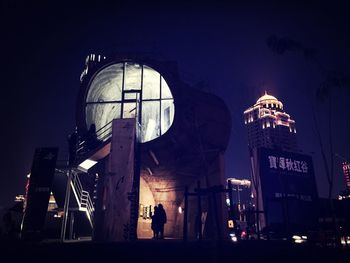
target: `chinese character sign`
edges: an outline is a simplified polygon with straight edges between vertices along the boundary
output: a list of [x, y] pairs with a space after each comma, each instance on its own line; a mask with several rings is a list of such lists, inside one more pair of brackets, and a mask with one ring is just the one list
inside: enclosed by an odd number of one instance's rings
[[306, 161], [299, 160], [290, 158], [287, 158], [283, 156], [280, 156], [268, 155], [269, 168], [272, 169], [279, 169], [283, 170], [290, 171], [307, 174], [308, 172], [308, 165]]
[[293, 152], [282, 151], [277, 149], [259, 148], [257, 151], [256, 160], [258, 167], [258, 173], [257, 175], [260, 180], [260, 190], [262, 207], [268, 220], [264, 221], [272, 227], [276, 227], [275, 231], [281, 231], [286, 223], [286, 215], [288, 215], [288, 222], [292, 228], [301, 230], [307, 228], [316, 224], [318, 219], [317, 212], [317, 206], [314, 202], [317, 200], [318, 196], [313, 164], [311, 156]]
[[273, 194], [282, 192], [300, 195], [300, 194], [313, 196], [317, 196], [317, 191], [312, 160], [312, 157], [304, 154], [282, 151], [274, 149], [260, 148], [257, 160], [259, 167], [259, 174], [261, 182], [262, 190], [265, 194], [269, 193], [270, 196], [276, 196]]

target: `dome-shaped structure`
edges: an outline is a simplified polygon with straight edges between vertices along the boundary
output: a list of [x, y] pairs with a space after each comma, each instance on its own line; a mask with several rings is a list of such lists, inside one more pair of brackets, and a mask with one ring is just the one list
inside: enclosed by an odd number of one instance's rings
[[265, 94], [261, 97], [258, 99], [256, 103], [260, 103], [266, 100], [274, 100], [278, 101], [276, 97], [273, 96], [268, 94], [265, 92]]
[[266, 90], [265, 93], [265, 94], [258, 99], [255, 105], [258, 105], [265, 104], [267, 108], [271, 107], [269, 106], [278, 108], [283, 109], [283, 104], [275, 97], [271, 95], [267, 94]]

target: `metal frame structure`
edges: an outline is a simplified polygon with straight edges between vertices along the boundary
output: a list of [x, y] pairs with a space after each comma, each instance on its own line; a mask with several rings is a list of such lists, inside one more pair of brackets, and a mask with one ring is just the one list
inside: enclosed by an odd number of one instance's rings
[[[159, 98], [151, 99], [143, 99], [144, 77], [144, 71], [145, 63], [140, 63], [141, 69], [141, 74], [140, 89], [125, 89], [126, 70], [126, 66], [128, 62], [123, 61], [123, 68], [122, 85], [122, 89], [121, 91], [122, 95], [121, 100], [106, 101], [90, 102], [85, 99], [84, 104], [84, 110], [87, 105], [115, 104], [120, 104], [120, 118], [123, 119], [124, 117], [124, 111], [125, 103], [136, 103], [136, 108], [139, 102], [139, 110], [137, 118], [142, 128], [142, 110], [144, 102], [159, 102], [159, 133], [158, 137], [162, 135], [162, 101], [175, 101], [174, 97], [170, 98], [162, 98], [162, 83], [163, 75], [159, 73]], [[132, 94], [134, 93], [139, 94], [139, 97], [136, 96], [136, 99], [132, 99], [126, 98], [128, 94]], [[105, 67], [96, 72], [97, 74], [102, 71]], [[117, 63], [108, 64], [107, 66], [117, 64]], [[91, 83], [88, 86], [89, 89], [91, 87]]]

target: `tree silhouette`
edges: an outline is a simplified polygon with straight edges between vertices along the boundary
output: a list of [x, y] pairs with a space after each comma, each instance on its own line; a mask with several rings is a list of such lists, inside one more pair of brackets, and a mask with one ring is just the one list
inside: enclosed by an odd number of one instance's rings
[[[322, 63], [318, 60], [316, 49], [308, 48], [296, 41], [286, 37], [279, 37], [272, 35], [267, 38], [266, 43], [269, 48], [276, 54], [281, 55], [287, 52], [294, 52], [301, 53], [305, 59], [311, 61], [320, 71], [323, 79], [317, 88], [314, 94], [309, 96], [314, 126], [317, 140], [319, 145], [327, 181], [328, 183], [328, 196], [330, 208], [336, 233], [338, 233], [338, 227], [336, 221], [333, 201], [332, 200], [334, 181], [334, 155], [335, 157], [333, 138], [333, 110], [334, 112], [333, 98], [335, 93], [342, 89], [350, 90], [350, 78], [345, 75], [344, 73], [326, 69]], [[326, 105], [328, 113], [326, 117], [328, 133], [327, 139], [325, 141], [322, 137], [316, 109], [313, 102], [312, 95], [315, 96], [316, 100], [317, 101]], [[327, 154], [326, 147], [328, 143], [329, 151]]]

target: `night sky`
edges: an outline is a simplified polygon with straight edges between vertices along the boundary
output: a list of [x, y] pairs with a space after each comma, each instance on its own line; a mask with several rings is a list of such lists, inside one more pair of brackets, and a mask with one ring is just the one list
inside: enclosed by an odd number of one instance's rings
[[[315, 104], [323, 137], [328, 136], [327, 130], [326, 103], [316, 99], [315, 93], [325, 77], [319, 66], [327, 70], [337, 71], [346, 76], [350, 76], [350, 17], [346, 5], [336, 4], [332, 1], [322, 4], [315, 1], [306, 5], [292, 3], [286, 4], [262, 3], [236, 4], [189, 2], [156, 2], [140, 3], [131, 1], [108, 3], [99, 0], [94, 4], [54, 2], [47, 4], [30, 1], [2, 0], [1, 5], [1, 110], [2, 124], [1, 141], [0, 206], [9, 206], [16, 195], [24, 192], [26, 176], [30, 171], [35, 147], [59, 146], [61, 157], [67, 153], [66, 136], [75, 128], [75, 102], [79, 86], [79, 78], [84, 66], [85, 57], [91, 53], [108, 54], [114, 51], [145, 52], [155, 59], [176, 61], [183, 80], [190, 84], [198, 84], [202, 89], [213, 93], [224, 99], [232, 114], [233, 127], [229, 146], [226, 153], [226, 177], [249, 178], [249, 167], [247, 141], [242, 112], [253, 104], [266, 91], [283, 102], [285, 111], [296, 121], [298, 143], [303, 152], [313, 156], [319, 193], [323, 197], [327, 195], [327, 186], [323, 166], [311, 116], [310, 96]], [[349, 89], [339, 89], [334, 92], [333, 124], [334, 152], [350, 161]], [[268, 46], [266, 40], [271, 35], [290, 38], [315, 51], [314, 60], [306, 59], [302, 52], [296, 50], [277, 55]], [[335, 157], [335, 182], [334, 195], [345, 189], [340, 158]]]

